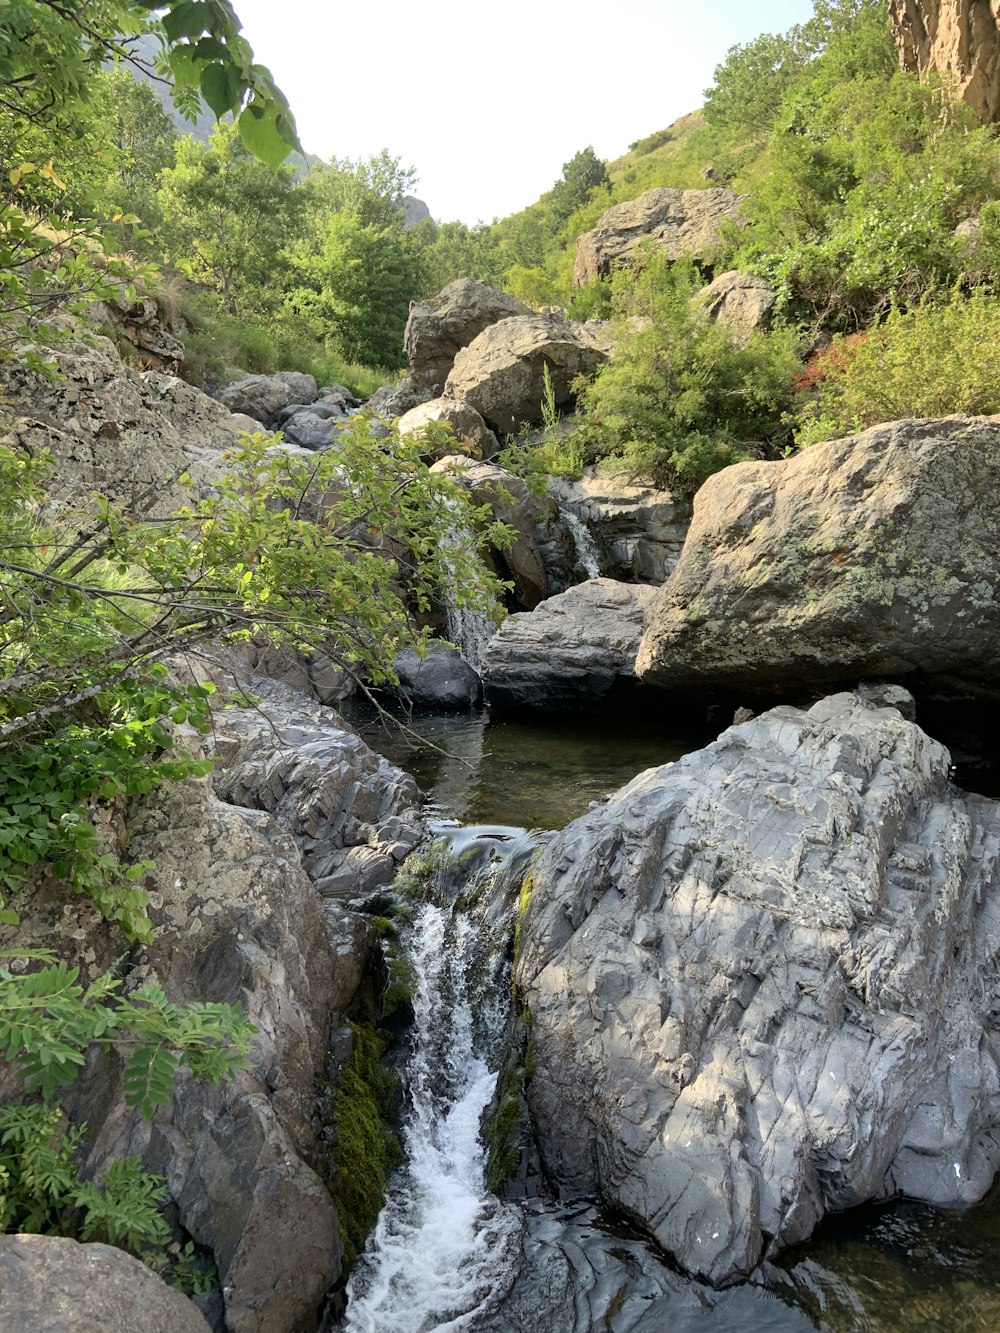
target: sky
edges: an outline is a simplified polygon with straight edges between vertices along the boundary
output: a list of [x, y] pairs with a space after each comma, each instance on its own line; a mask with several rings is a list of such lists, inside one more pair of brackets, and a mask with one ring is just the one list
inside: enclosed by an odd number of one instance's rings
[[811, 0], [531, 0], [375, 0], [334, 4], [325, 0], [233, 0], [257, 60], [269, 67], [292, 106], [304, 149], [323, 158], [365, 158], [385, 149], [419, 174], [414, 192], [438, 220], [491, 221], [531, 204], [560, 177], [564, 163], [589, 144], [608, 161], [626, 152], [629, 143], [660, 129], [701, 104], [715, 67], [733, 44], [748, 42], [763, 32], [781, 32], [811, 16]]

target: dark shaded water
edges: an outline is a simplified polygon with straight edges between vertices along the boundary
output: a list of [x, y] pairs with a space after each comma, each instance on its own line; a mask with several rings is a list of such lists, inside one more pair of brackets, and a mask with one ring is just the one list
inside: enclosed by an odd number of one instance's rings
[[[964, 1214], [946, 1213], [904, 1202], [855, 1210], [828, 1221], [808, 1244], [763, 1267], [753, 1281], [764, 1302], [754, 1307], [749, 1290], [735, 1302], [731, 1325], [724, 1299], [704, 1326], [723, 1333], [811, 1328], [843, 1333], [1000, 1333], [1000, 1189], [986, 1201]], [[374, 720], [355, 713], [352, 723], [371, 745], [411, 772], [443, 814], [467, 823], [501, 823], [540, 828], [560, 828], [643, 769], [674, 760], [715, 738], [704, 717], [679, 714], [671, 721], [633, 715], [580, 714], [565, 718], [503, 719], [492, 725], [486, 714], [428, 715], [413, 718], [409, 737]], [[662, 1326], [664, 1332], [685, 1325], [679, 1307]], [[615, 1333], [618, 1323], [600, 1324]]]

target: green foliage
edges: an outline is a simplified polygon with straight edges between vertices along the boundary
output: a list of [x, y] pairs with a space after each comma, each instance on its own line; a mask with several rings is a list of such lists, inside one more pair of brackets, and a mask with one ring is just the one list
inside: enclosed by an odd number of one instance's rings
[[739, 459], [769, 454], [783, 446], [782, 415], [798, 365], [796, 341], [790, 331], [752, 335], [744, 347], [737, 343], [724, 327], [711, 323], [692, 297], [701, 281], [690, 263], [673, 264], [656, 254], [637, 272], [622, 271], [615, 284], [615, 305], [620, 317], [641, 319], [643, 324], [622, 341], [615, 356], [580, 394], [583, 407], [603, 437], [605, 452], [620, 457], [627, 472], [690, 495], [715, 470]]
[[317, 230], [322, 230], [332, 214], [346, 212], [355, 215], [362, 225], [380, 230], [402, 228], [405, 218], [405, 196], [414, 188], [416, 173], [413, 168], [403, 167], [400, 160], [384, 149], [380, 153], [358, 161], [333, 159], [329, 164], [321, 164], [311, 171], [302, 186], [306, 204]]
[[344, 211], [332, 214], [321, 237], [301, 243], [292, 251], [292, 264], [299, 284], [287, 300], [299, 312], [331, 330], [331, 340], [341, 355], [364, 364], [399, 368], [405, 364], [402, 351], [403, 337], [410, 302], [422, 293], [423, 279], [420, 252], [400, 228], [365, 224], [356, 212]]
[[[213, 1003], [171, 1004], [160, 987], [150, 982], [127, 994], [122, 994], [123, 982], [107, 972], [85, 987], [79, 980], [79, 971], [55, 960], [48, 951], [0, 951], [0, 1049], [16, 1069], [26, 1091], [50, 1098], [56, 1090], [74, 1081], [83, 1065], [87, 1050], [94, 1045], [114, 1046], [125, 1054], [125, 1100], [147, 1117], [171, 1099], [175, 1071], [182, 1063], [196, 1076], [216, 1081], [243, 1066], [253, 1030], [234, 1006]], [[34, 971], [13, 970], [20, 960], [40, 962], [44, 965]]]
[[852, 348], [835, 339], [833, 354], [826, 359], [828, 370], [819, 387], [818, 399], [807, 402], [799, 411], [798, 444], [807, 444], [848, 434], [881, 422], [910, 417], [944, 417], [957, 413], [1000, 414], [1000, 381], [996, 375], [995, 352], [1000, 336], [1000, 302], [982, 288], [967, 296], [956, 290], [946, 303], [925, 302], [906, 313], [895, 308], [885, 321]]
[[353, 1024], [354, 1042], [352, 1054], [339, 1070], [334, 1105], [336, 1132], [335, 1167], [332, 1191], [337, 1200], [346, 1268], [350, 1268], [360, 1253], [382, 1207], [389, 1172], [403, 1161], [401, 1145], [391, 1125], [396, 1119], [397, 1080], [380, 1062], [386, 1049], [383, 1038], [369, 1027]]
[[162, 1250], [171, 1234], [159, 1207], [168, 1194], [163, 1180], [145, 1171], [139, 1158], [120, 1159], [110, 1166], [101, 1185], [80, 1179], [72, 1156], [84, 1128], [66, 1129], [58, 1105], [0, 1106], [0, 1231], [69, 1236], [85, 1241], [99, 1241], [126, 1249], [140, 1258]]
[[578, 209], [587, 203], [593, 192], [609, 185], [606, 162], [597, 156], [592, 146], [588, 146], [564, 164], [561, 178], [555, 184], [547, 196], [548, 205], [556, 226], [561, 225]]
[[218, 124], [207, 145], [188, 137], [178, 142], [175, 165], [162, 173], [158, 204], [166, 220], [177, 267], [213, 290], [228, 313], [275, 305], [279, 295], [271, 287], [277, 271], [276, 256], [297, 230], [300, 211], [298, 194], [292, 190], [293, 170], [289, 167], [272, 167], [253, 158], [233, 125]]

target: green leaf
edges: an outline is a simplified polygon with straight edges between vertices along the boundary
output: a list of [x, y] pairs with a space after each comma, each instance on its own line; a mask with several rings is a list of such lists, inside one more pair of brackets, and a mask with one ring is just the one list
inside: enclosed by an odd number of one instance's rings
[[259, 101], [252, 101], [243, 110], [237, 120], [238, 131], [243, 142], [251, 153], [269, 166], [278, 167], [288, 155], [290, 146], [278, 126], [278, 114], [271, 104], [262, 105]]
[[204, 0], [186, 0], [172, 8], [162, 18], [163, 28], [169, 42], [173, 44], [181, 41], [185, 38], [194, 39], [199, 37], [210, 28], [211, 6]]
[[206, 102], [218, 118], [228, 112], [237, 110], [240, 106], [247, 86], [237, 70], [228, 65], [220, 64], [211, 64], [204, 69], [201, 76], [201, 90]]

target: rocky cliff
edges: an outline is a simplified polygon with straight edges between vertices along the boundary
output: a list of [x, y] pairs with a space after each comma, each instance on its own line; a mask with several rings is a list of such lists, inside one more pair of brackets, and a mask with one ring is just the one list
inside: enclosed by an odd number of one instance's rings
[[890, 9], [902, 69], [922, 75], [939, 73], [949, 88], [971, 106], [984, 123], [1000, 120], [1000, 3], [996, 0], [890, 0]]

